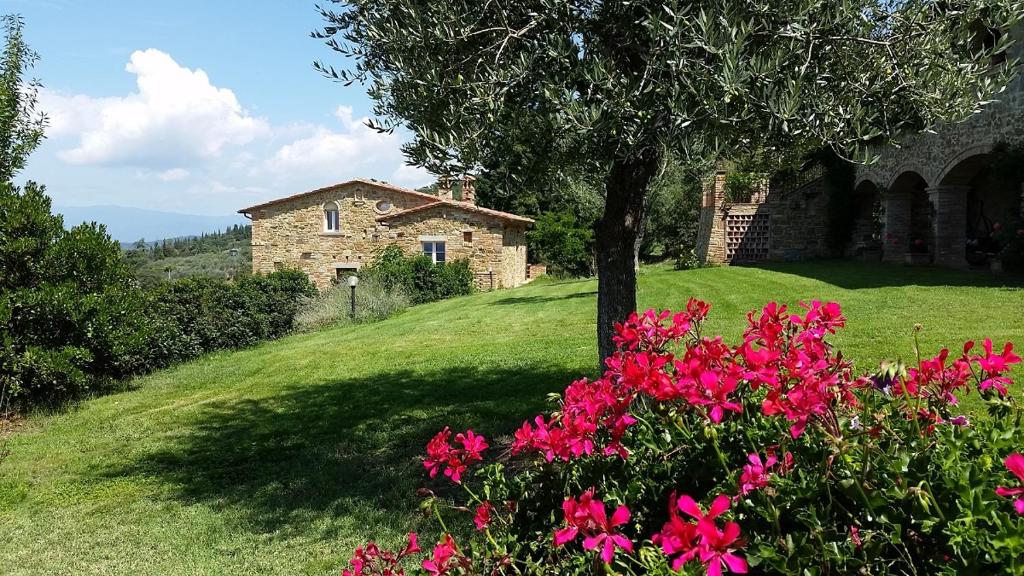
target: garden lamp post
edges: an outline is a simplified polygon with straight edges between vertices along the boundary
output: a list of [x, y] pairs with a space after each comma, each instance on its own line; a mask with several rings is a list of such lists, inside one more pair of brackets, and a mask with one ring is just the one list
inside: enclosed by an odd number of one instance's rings
[[351, 291], [351, 311], [350, 315], [353, 320], [355, 319], [356, 309], [356, 287], [358, 282], [358, 278], [355, 274], [349, 277], [348, 281]]

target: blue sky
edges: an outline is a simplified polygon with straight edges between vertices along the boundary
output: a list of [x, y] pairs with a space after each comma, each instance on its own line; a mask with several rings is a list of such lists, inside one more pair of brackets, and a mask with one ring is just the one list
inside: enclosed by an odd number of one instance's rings
[[424, 171], [405, 166], [399, 147], [405, 135], [378, 135], [361, 124], [371, 109], [363, 87], [335, 84], [315, 72], [310, 64], [318, 58], [343, 66], [346, 62], [308, 34], [322, 23], [312, 0], [153, 0], [146, 2], [114, 0], [0, 0], [0, 12], [21, 14], [25, 20], [27, 41], [42, 57], [32, 74], [44, 83], [40, 105], [51, 117], [48, 137], [21, 176], [44, 183], [57, 205], [117, 205], [196, 214], [225, 214], [266, 199], [292, 194], [358, 176], [378, 178], [406, 186], [419, 186], [432, 180]]

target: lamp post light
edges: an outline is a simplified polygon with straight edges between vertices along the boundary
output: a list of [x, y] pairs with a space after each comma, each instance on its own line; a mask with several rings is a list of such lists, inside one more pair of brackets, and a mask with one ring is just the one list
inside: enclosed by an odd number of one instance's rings
[[353, 321], [355, 319], [356, 311], [356, 287], [358, 282], [358, 278], [355, 274], [348, 277], [348, 283], [350, 287], [351, 291], [351, 310], [350, 314]]

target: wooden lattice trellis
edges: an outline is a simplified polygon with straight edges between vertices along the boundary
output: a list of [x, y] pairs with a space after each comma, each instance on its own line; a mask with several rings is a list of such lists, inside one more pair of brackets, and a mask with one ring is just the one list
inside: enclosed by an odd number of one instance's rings
[[769, 218], [767, 213], [757, 213], [753, 214], [729, 214], [726, 218], [725, 226], [726, 238], [726, 262], [758, 261], [767, 259], [769, 252]]

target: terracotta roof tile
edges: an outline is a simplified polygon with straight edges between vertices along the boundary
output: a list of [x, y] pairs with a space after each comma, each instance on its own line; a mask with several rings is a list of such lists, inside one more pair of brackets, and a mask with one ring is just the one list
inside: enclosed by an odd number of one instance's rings
[[433, 201], [439, 201], [437, 196], [405, 188], [382, 182], [361, 178], [358, 178], [348, 181], [289, 196], [276, 199], [238, 210], [238, 213], [249, 213], [253, 211], [280, 203], [293, 200], [320, 193], [333, 189], [354, 184], [363, 184], [393, 191]]
[[443, 207], [447, 207], [490, 216], [497, 218], [529, 224], [535, 222], [532, 219], [509, 213], [490, 209], [463, 202], [456, 201], [442, 200], [435, 198], [436, 202], [378, 217], [377, 221], [383, 221], [402, 216], [426, 211], [434, 208]]

